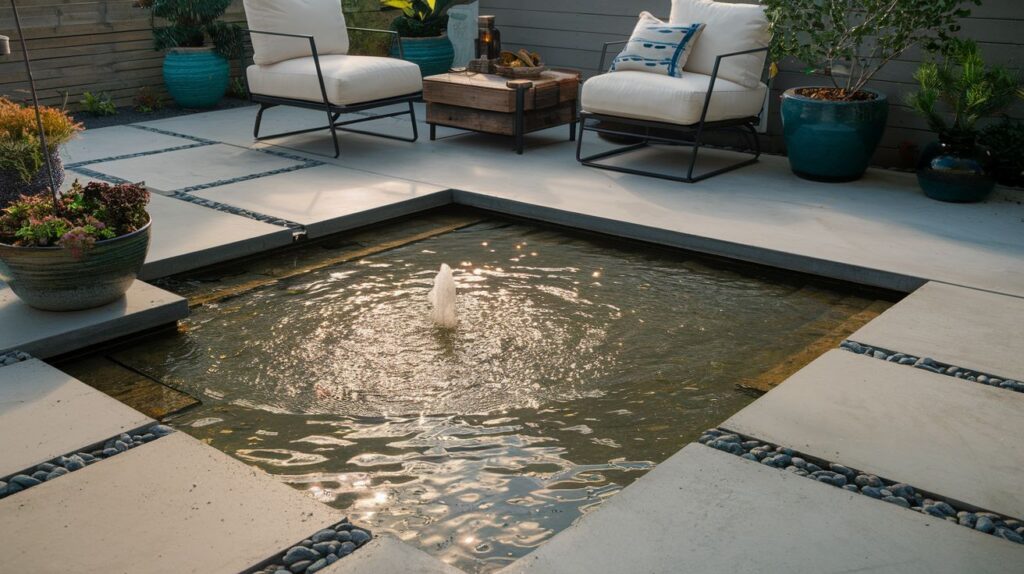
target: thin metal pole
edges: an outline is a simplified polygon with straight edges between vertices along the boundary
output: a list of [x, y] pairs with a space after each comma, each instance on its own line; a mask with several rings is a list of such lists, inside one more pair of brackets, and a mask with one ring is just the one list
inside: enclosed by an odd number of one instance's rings
[[29, 54], [15, 0], [11, 0], [11, 5], [23, 53], [23, 57], [28, 77], [38, 126], [40, 143], [50, 183], [50, 189], [54, 207], [54, 213], [59, 214], [61, 210], [59, 204], [59, 191], [57, 187], [46, 138], [34, 79], [30, 64]]

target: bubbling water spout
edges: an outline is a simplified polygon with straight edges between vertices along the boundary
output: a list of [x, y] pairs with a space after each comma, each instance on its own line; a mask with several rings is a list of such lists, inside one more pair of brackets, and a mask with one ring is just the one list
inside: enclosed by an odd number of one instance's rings
[[434, 280], [434, 286], [427, 296], [432, 306], [431, 318], [436, 325], [445, 328], [453, 328], [457, 325], [456, 304], [456, 287], [452, 270], [447, 264], [442, 264], [439, 271]]

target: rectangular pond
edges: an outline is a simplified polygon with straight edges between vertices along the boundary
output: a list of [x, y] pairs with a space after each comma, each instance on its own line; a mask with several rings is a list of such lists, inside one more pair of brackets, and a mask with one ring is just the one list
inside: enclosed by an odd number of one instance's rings
[[[239, 266], [178, 278], [164, 284], [198, 303], [180, 329], [107, 354], [111, 361], [201, 399], [202, 404], [170, 419], [174, 426], [270, 473], [326, 503], [348, 510], [352, 520], [379, 532], [389, 532], [467, 571], [492, 571], [524, 555], [759, 395], [741, 387], [792, 371], [814, 357], [807, 354], [825, 343], [830, 347], [887, 305], [872, 296], [810, 284], [806, 278], [716, 261], [646, 245], [475, 214], [454, 232], [415, 235], [425, 224], [399, 223], [361, 234], [369, 242], [322, 242]], [[431, 322], [427, 294], [442, 262], [453, 266], [458, 290], [458, 327], [441, 330]]]

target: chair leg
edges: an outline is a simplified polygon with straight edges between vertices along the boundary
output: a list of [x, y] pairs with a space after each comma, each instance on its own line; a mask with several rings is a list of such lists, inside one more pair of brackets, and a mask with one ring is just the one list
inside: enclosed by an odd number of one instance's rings
[[328, 127], [332, 136], [335, 153], [333, 158], [338, 158], [340, 155], [340, 148], [337, 135], [337, 130], [335, 126], [335, 122], [337, 117], [332, 111], [331, 107], [328, 105], [326, 109], [328, 120]]
[[409, 113], [411, 121], [413, 136], [411, 142], [417, 142], [419, 135], [414, 104], [411, 100], [408, 104], [409, 108]]
[[265, 110], [269, 107], [265, 104], [261, 103], [256, 116], [253, 133], [254, 139], [259, 140], [259, 132], [261, 125], [262, 117]]

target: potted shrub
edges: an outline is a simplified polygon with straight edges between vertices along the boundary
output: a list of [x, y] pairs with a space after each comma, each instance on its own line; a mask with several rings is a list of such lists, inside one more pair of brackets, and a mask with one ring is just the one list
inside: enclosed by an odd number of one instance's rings
[[[0, 210], [21, 195], [35, 195], [49, 191], [50, 184], [39, 138], [39, 131], [34, 110], [0, 97]], [[58, 148], [82, 130], [82, 125], [74, 121], [64, 110], [41, 105], [40, 112], [55, 180], [58, 186], [64, 182], [64, 172]]]
[[970, 14], [963, 4], [980, 5], [979, 0], [763, 0], [774, 37], [772, 51], [774, 62], [783, 57], [794, 57], [805, 65], [806, 73], [820, 73], [829, 79], [829, 84], [791, 88], [783, 94], [781, 108], [785, 141], [792, 171], [801, 177], [822, 181], [852, 181], [863, 175], [883, 134], [888, 117], [888, 102], [885, 94], [865, 87], [883, 66], [917, 43], [933, 50], [958, 28], [957, 20]]
[[979, 139], [979, 143], [991, 150], [995, 163], [995, 173], [997, 184], [1014, 187], [1024, 187], [1024, 122], [1007, 119], [1000, 123], [991, 125], [982, 131]]
[[236, 24], [229, 24], [218, 20], [231, 4], [233, 0], [138, 0], [138, 6], [150, 8], [154, 17], [165, 20], [167, 25], [154, 27], [155, 50], [167, 50], [163, 66], [163, 73], [166, 86], [172, 97], [179, 106], [187, 108], [208, 108], [216, 105], [228, 90], [230, 70], [229, 58], [237, 57], [241, 52], [242, 42], [242, 29]]
[[0, 277], [26, 304], [39, 309], [53, 311], [81, 310], [106, 304], [119, 299], [132, 284], [143, 265], [149, 244], [151, 221], [145, 207], [150, 197], [144, 186], [131, 184], [113, 185], [102, 183], [90, 183], [84, 186], [77, 181], [61, 196], [24, 196], [0, 212]]
[[[401, 10], [402, 14], [395, 18], [391, 25], [391, 30], [397, 32], [401, 38], [403, 59], [418, 64], [423, 76], [445, 73], [450, 69], [454, 60], [454, 49], [446, 33], [448, 21], [448, 10], [455, 5], [466, 4], [473, 0], [380, 0], [383, 6]], [[400, 57], [399, 46], [395, 42], [391, 47], [391, 56]]]
[[978, 145], [978, 122], [983, 118], [999, 112], [1008, 106], [1016, 96], [1020, 83], [1016, 76], [1002, 67], [987, 67], [977, 45], [973, 41], [954, 39], [946, 46], [942, 62], [924, 62], [914, 74], [920, 90], [908, 97], [909, 104], [926, 119], [930, 128], [938, 134], [938, 141], [930, 143], [922, 152], [917, 169], [918, 182], [927, 196], [941, 201], [960, 202], [982, 201], [995, 186], [995, 162], [990, 150]]

